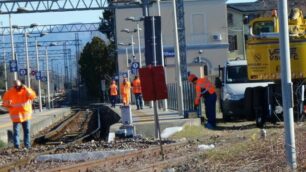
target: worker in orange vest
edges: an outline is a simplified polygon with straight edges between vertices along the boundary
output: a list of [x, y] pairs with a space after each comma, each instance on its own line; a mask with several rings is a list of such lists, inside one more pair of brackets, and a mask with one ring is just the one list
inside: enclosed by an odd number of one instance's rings
[[115, 79], [114, 81], [113, 79], [109, 88], [110, 99], [111, 103], [111, 107], [115, 107], [115, 106], [117, 99], [118, 93], [118, 89], [116, 83]]
[[131, 85], [127, 78], [124, 78], [122, 83], [121, 83], [120, 88], [123, 104], [125, 106], [129, 105], [130, 99], [130, 93]]
[[14, 86], [11, 88], [6, 92], [5, 93], [3, 97], [3, 102], [2, 106], [8, 108], [11, 119], [13, 123], [13, 137], [14, 147], [18, 149], [20, 145], [19, 140], [19, 128], [20, 124], [22, 125], [24, 134], [24, 144], [25, 148], [29, 149], [31, 147], [30, 134], [30, 121], [32, 118], [32, 102], [36, 97], [36, 93], [30, 88], [29, 88], [22, 84], [20, 80], [15, 80], [14, 82]]
[[217, 98], [215, 90], [215, 86], [206, 78], [208, 77], [201, 78], [197, 78], [197, 76], [193, 74], [190, 74], [187, 79], [195, 85], [196, 95], [194, 102], [195, 109], [199, 106], [201, 98], [202, 96], [204, 99], [204, 100], [206, 116], [208, 120], [206, 124], [205, 125], [206, 128], [213, 129], [215, 126], [216, 128], [216, 102]]
[[133, 90], [133, 94], [135, 95], [137, 110], [142, 109], [143, 109], [142, 98], [141, 82], [138, 76], [136, 75], [132, 83]]

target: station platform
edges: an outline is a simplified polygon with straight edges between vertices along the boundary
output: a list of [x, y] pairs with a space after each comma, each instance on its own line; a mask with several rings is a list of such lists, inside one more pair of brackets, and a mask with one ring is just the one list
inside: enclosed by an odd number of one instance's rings
[[[135, 127], [136, 133], [145, 137], [154, 137], [155, 133], [154, 112], [154, 108], [152, 107], [146, 106], [145, 105], [143, 109], [137, 110], [137, 109], [136, 105], [130, 105], [130, 106], [132, 114], [132, 123]], [[158, 109], [158, 115], [160, 126], [161, 132], [165, 129], [171, 127], [181, 127], [185, 125], [201, 125], [201, 121], [200, 118], [186, 118], [177, 111], [172, 110], [168, 109], [169, 110]], [[106, 104], [110, 108], [122, 117], [120, 106], [123, 106], [120, 104], [115, 106], [117, 107], [114, 108], [110, 107], [110, 104]], [[117, 123], [113, 125], [112, 125], [110, 129], [110, 132], [116, 132], [122, 125], [122, 123]]]
[[[71, 114], [71, 109], [69, 108], [54, 108], [56, 109], [45, 110], [45, 108], [42, 112], [36, 111], [38, 110], [34, 111], [33, 116], [31, 122], [31, 135], [35, 135], [36, 134], [40, 131], [54, 123], [62, 119]], [[4, 142], [4, 143], [8, 143], [8, 130], [12, 130], [12, 123], [9, 114], [4, 114], [0, 115], [0, 140]], [[21, 139], [23, 135], [22, 133], [24, 132], [21, 132]]]

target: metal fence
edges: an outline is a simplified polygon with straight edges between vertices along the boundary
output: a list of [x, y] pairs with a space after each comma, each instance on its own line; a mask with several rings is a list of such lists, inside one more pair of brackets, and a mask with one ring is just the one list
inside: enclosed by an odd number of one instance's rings
[[[200, 105], [198, 110], [197, 108], [197, 111], [194, 108], [194, 99], [196, 94], [195, 92], [194, 85], [187, 81], [183, 81], [182, 83], [183, 95], [183, 102], [184, 108], [183, 106], [184, 112], [184, 116], [187, 117], [188, 113], [191, 112], [197, 112], [197, 113], [199, 117], [201, 111], [201, 107]], [[167, 84], [168, 92], [168, 108], [174, 110], [178, 110], [178, 106], [177, 89], [177, 84], [175, 83], [169, 83], [171, 84]]]
[[[198, 116], [201, 116], [202, 108], [204, 107], [200, 106], [199, 105], [197, 110], [194, 109], [194, 100], [196, 93], [195, 94], [195, 89], [193, 84], [187, 81], [183, 81], [182, 83], [183, 91], [183, 96], [184, 112], [184, 116], [187, 117], [189, 112], [196, 112]], [[171, 84], [167, 84], [168, 92], [168, 108], [174, 110], [178, 110], [178, 106], [177, 89], [177, 84], [175, 83], [169, 83]], [[215, 80], [217, 76], [207, 76], [209, 80], [213, 83], [215, 83]], [[217, 112], [219, 112], [219, 104], [217, 100]], [[217, 95], [219, 95], [218, 91], [216, 90], [217, 91]], [[201, 106], [202, 104], [202, 98], [201, 100]]]

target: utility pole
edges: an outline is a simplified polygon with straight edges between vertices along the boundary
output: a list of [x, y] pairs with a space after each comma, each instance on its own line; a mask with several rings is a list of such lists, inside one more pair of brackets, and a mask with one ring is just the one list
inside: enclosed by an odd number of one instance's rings
[[[163, 42], [163, 35], [161, 30], [161, 60], [163, 68], [165, 66], [164, 57]], [[162, 100], [164, 111], [167, 111], [168, 109], [168, 104], [167, 99], [163, 99], [165, 100]], [[161, 16], [161, 13], [160, 0], [157, 0], [157, 6], [158, 12], [158, 16]], [[167, 76], [165, 71], [165, 77], [167, 83]], [[162, 17], [161, 20], [162, 22]]]
[[[9, 14], [9, 18], [10, 32], [11, 46], [12, 55], [11, 53], [12, 56], [12, 60], [16, 60], [15, 53], [14, 44], [13, 31], [11, 18], [11, 14]], [[13, 72], [14, 78], [15, 81], [17, 78], [17, 72]]]
[[178, 110], [179, 114], [184, 114], [183, 109], [184, 106], [183, 101], [183, 93], [182, 80], [180, 56], [179, 44], [178, 33], [176, 8], [176, 0], [172, 0], [173, 2], [173, 6], [174, 30], [174, 34], [175, 40], [174, 38], [175, 44], [175, 50], [176, 58], [175, 56], [176, 70], [177, 90]]
[[279, 42], [280, 46], [281, 66], [281, 81], [284, 111], [283, 111], [285, 130], [285, 144], [286, 154], [287, 160], [289, 165], [293, 171], [297, 168], [296, 156], [295, 137], [294, 129], [293, 108], [293, 85], [291, 79], [290, 55], [289, 40], [288, 21], [288, 17], [287, 0], [280, 0], [278, 5], [280, 13], [280, 19], [279, 17], [280, 25]]

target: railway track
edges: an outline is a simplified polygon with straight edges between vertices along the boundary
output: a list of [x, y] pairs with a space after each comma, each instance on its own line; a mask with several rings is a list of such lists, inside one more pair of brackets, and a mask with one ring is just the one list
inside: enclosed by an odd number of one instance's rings
[[[93, 111], [85, 110], [87, 111], [80, 111], [59, 125], [54, 129], [47, 133], [43, 136], [37, 139], [41, 143], [48, 145], [52, 144], [53, 145], [57, 145], [53, 149], [41, 152], [36, 152], [29, 155], [26, 155], [20, 159], [16, 161], [0, 167], [0, 172], [5, 171], [5, 172], [10, 171], [18, 171], [18, 169], [21, 169], [28, 164], [38, 156], [45, 154], [51, 154], [55, 152], [59, 147], [62, 149], [69, 146], [82, 141], [83, 140], [92, 136], [94, 137], [96, 133], [98, 133], [101, 127], [99, 109], [94, 114]], [[97, 124], [94, 124], [95, 128], [92, 128], [94, 122]]]
[[48, 172], [58, 172], [63, 171], [72, 172], [76, 171], [80, 172], [84, 171], [110, 171], [108, 170], [115, 171], [147, 171], [145, 170], [153, 171], [158, 169], [160, 170], [172, 164], [176, 164], [183, 161], [187, 158], [186, 153], [194, 152], [191, 154], [198, 153], [198, 152], [195, 144], [191, 144], [186, 142], [179, 143], [169, 144], [163, 146], [164, 156], [165, 154], [165, 160], [162, 159], [161, 151], [159, 146], [155, 146], [147, 149], [143, 149], [125, 153], [120, 155], [116, 155], [105, 158], [98, 160], [90, 161], [76, 164], [68, 166], [54, 168], [47, 171]]

